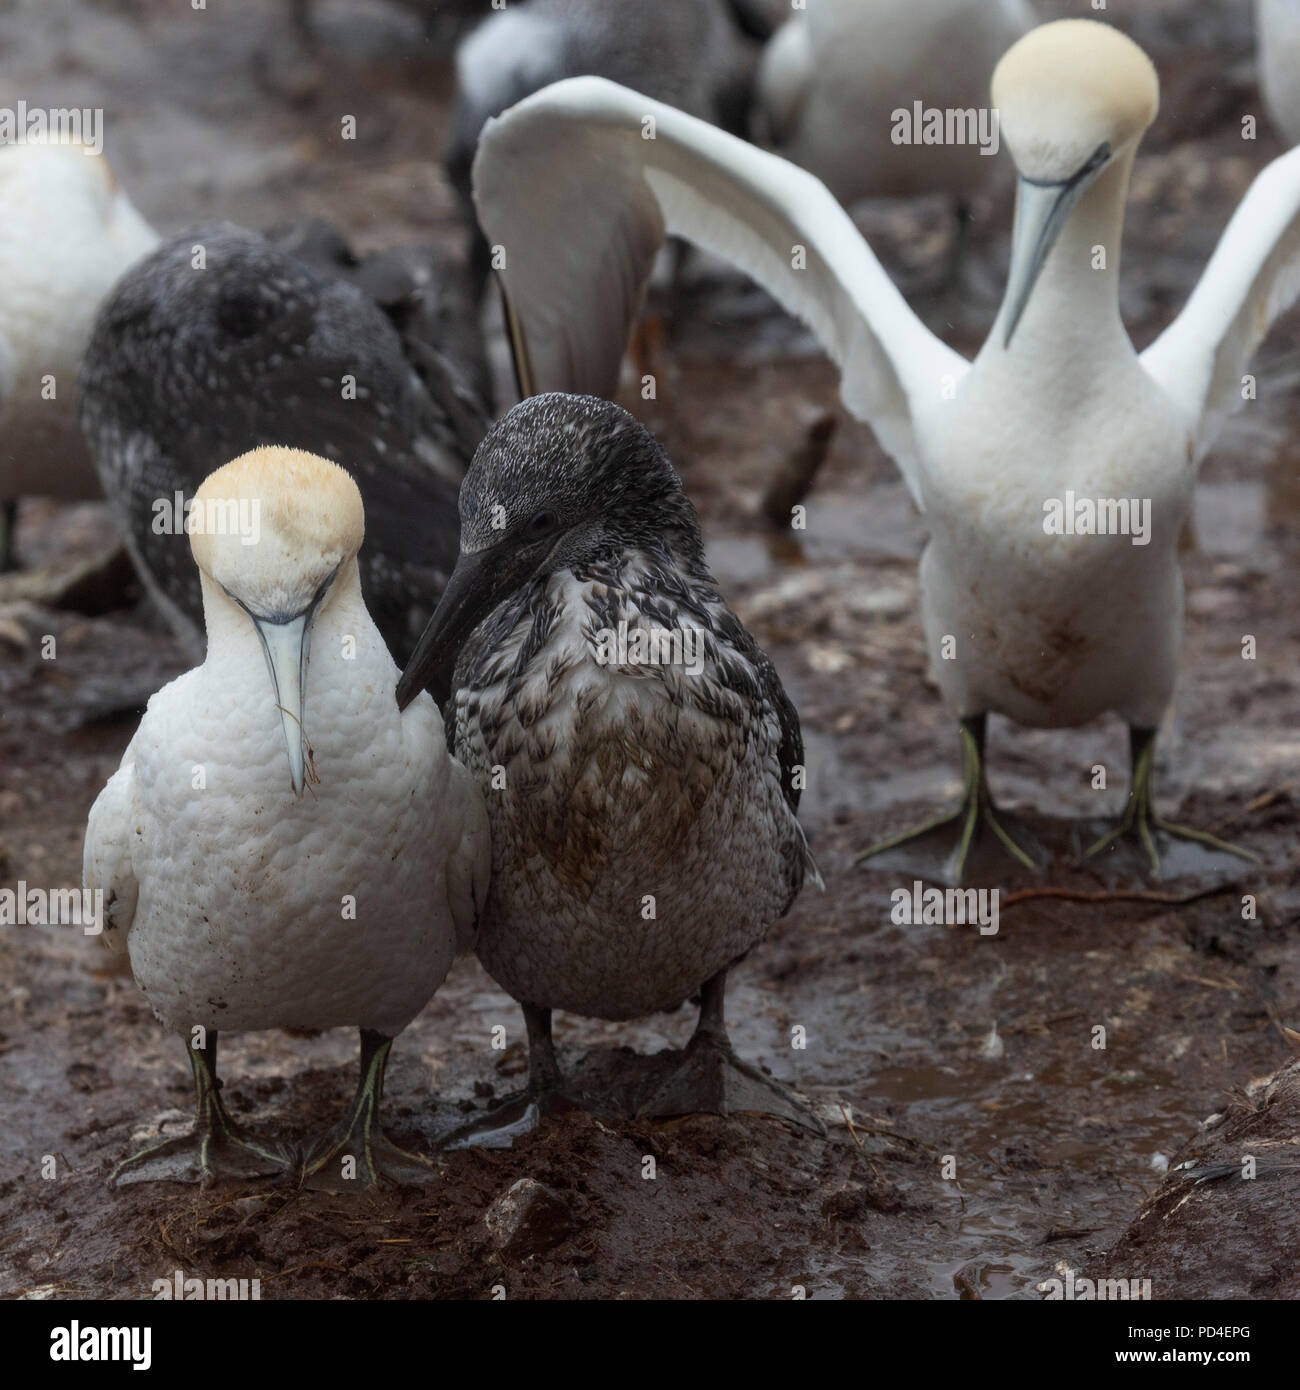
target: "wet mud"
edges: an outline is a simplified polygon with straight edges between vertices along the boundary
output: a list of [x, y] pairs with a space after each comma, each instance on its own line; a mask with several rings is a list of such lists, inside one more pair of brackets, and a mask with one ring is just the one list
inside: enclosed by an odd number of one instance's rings
[[[191, 1092], [184, 1056], [98, 943], [66, 928], [3, 928], [0, 945], [0, 1296], [147, 1298], [155, 1280], [186, 1276], [259, 1279], [262, 1298], [793, 1298], [1037, 1298], [1053, 1276], [1150, 1278], [1155, 1298], [1297, 1297], [1300, 1104], [1294, 1057], [1300, 1025], [1300, 618], [1295, 571], [1300, 547], [1300, 317], [1279, 324], [1259, 360], [1260, 397], [1235, 419], [1204, 469], [1183, 556], [1189, 614], [1177, 703], [1159, 746], [1156, 791], [1166, 813], [1244, 844], [1260, 858], [1227, 881], [1150, 883], [1122, 866], [1072, 867], [1074, 822], [1118, 812], [1128, 777], [1126, 735], [1118, 720], [1047, 733], [992, 721], [988, 749], [994, 793], [1059, 855], [1049, 876], [1003, 878], [998, 931], [891, 921], [892, 893], [911, 878], [853, 866], [858, 851], [956, 794], [958, 740], [926, 671], [915, 577], [925, 526], [869, 431], [839, 410], [834, 372], [802, 329], [726, 269], [699, 257], [656, 347], [657, 400], [623, 399], [664, 441], [702, 515], [722, 588], [777, 663], [803, 718], [810, 770], [803, 817], [828, 887], [807, 893], [735, 973], [727, 1007], [736, 1048], [806, 1095], [829, 1127], [822, 1139], [755, 1117], [629, 1121], [614, 1104], [552, 1118], [509, 1150], [442, 1153], [436, 1183], [343, 1197], [254, 1183], [211, 1189], [105, 1183], [113, 1164], [148, 1134], [187, 1123]], [[144, 213], [167, 231], [213, 213], [262, 226], [296, 215], [330, 216], [366, 249], [421, 235], [459, 243], [454, 202], [437, 168], [452, 87], [446, 54], [402, 8], [339, 0], [317, 5], [320, 45], [303, 51], [281, 5], [232, 3], [221, 19], [144, 1], [0, 10], [0, 100], [104, 105], [114, 168]], [[0, 593], [0, 884], [76, 885], [87, 809], [121, 756], [146, 695], [185, 666], [171, 635], [131, 605], [92, 615]], [[1241, 140], [1241, 116], [1257, 113], [1247, 7], [1170, 2], [1111, 11], [1155, 56], [1165, 85], [1164, 110], [1138, 160], [1126, 234], [1122, 306], [1136, 342], [1147, 343], [1182, 303], [1252, 174], [1281, 150], [1262, 116], [1257, 141]], [[525, 1050], [520, 1012], [472, 960], [464, 960], [392, 1051], [386, 1123], [399, 1143], [425, 1146], [521, 1084]], [[940, 206], [867, 207], [859, 217], [889, 268], [951, 343], [972, 352], [995, 314], [1011, 214], [1008, 197], [980, 205], [958, 283], [944, 285], [946, 219]], [[353, 1037], [270, 1034], [222, 1039], [226, 1099], [235, 1114], [269, 1133], [303, 1138], [340, 1116], [355, 1084]], [[628, 1025], [557, 1017], [559, 1056], [599, 1090], [651, 1052], [686, 1041], [692, 1009]], [[774, 532], [761, 516], [762, 495], [819, 411], [839, 420], [801, 533]], [[29, 565], [93, 558], [110, 534], [104, 508], [24, 503], [21, 554]], [[338, 140], [340, 112], [357, 114], [358, 141]]]

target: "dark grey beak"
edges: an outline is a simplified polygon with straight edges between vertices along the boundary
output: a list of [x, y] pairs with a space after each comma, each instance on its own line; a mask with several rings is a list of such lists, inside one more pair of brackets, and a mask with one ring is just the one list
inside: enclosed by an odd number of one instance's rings
[[1019, 181], [1011, 261], [1002, 319], [1005, 349], [1009, 345], [1045, 263], [1073, 209], [1110, 159], [1110, 147], [1103, 143], [1074, 176], [1060, 183], [1039, 183], [1022, 176]]
[[448, 690], [450, 677], [461, 646], [481, 621], [503, 600], [529, 579], [535, 571], [539, 557], [532, 548], [504, 543], [470, 554], [462, 552], [439, 603], [405, 667], [396, 688], [398, 708], [403, 711], [428, 684]]

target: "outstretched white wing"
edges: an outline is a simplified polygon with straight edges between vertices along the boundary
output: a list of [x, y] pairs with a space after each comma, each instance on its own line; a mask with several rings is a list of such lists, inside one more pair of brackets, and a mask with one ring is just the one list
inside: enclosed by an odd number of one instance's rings
[[116, 953], [125, 953], [139, 895], [139, 884], [134, 870], [132, 852], [141, 824], [132, 741], [118, 770], [109, 780], [92, 806], [88, 820], [83, 855], [83, 887], [102, 891], [103, 913], [101, 941]]
[[1184, 409], [1195, 432], [1199, 457], [1208, 450], [1225, 419], [1243, 401], [1243, 379], [1253, 353], [1275, 320], [1300, 297], [1300, 152], [1299, 148], [1273, 161], [1258, 175], [1233, 216], [1199, 282], [1180, 314], [1141, 355], [1142, 365], [1176, 403]]
[[684, 237], [740, 267], [811, 328], [841, 370], [841, 395], [849, 412], [870, 423], [919, 499], [919, 456], [912, 419], [920, 402], [939, 402], [944, 385], [968, 370], [968, 362], [935, 338], [913, 314], [841, 206], [816, 177], [686, 114], [603, 79], [584, 76], [552, 84], [488, 123], [481, 137], [473, 173], [475, 203], [487, 239], [505, 257], [500, 272], [526, 389], [613, 395], [624, 350], [658, 249], [668, 233]]

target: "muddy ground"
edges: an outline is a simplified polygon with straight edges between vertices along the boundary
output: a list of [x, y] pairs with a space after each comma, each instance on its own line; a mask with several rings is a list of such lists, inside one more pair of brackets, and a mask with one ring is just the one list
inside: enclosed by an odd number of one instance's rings
[[[818, 409], [836, 410], [835, 374], [801, 330], [736, 278], [698, 261], [661, 351], [659, 400], [625, 402], [662, 435], [702, 513], [723, 589], [776, 660], [802, 714], [811, 777], [803, 814], [828, 890], [808, 893], [735, 974], [728, 1010], [737, 1047], [804, 1091], [828, 1121], [824, 1141], [755, 1117], [642, 1124], [608, 1113], [559, 1117], [509, 1151], [447, 1153], [433, 1187], [341, 1197], [255, 1185], [205, 1192], [174, 1186], [106, 1187], [109, 1169], [150, 1126], [185, 1122], [189, 1070], [129, 979], [108, 973], [100, 946], [64, 929], [5, 928], [0, 945], [0, 1294], [137, 1298], [179, 1268], [188, 1276], [260, 1278], [263, 1298], [589, 1297], [1039, 1298], [1036, 1285], [1063, 1270], [1152, 1279], [1155, 1297], [1297, 1297], [1300, 1212], [1295, 1078], [1251, 1089], [1293, 1056], [1284, 1028], [1300, 1026], [1298, 559], [1300, 314], [1278, 327], [1261, 358], [1259, 399], [1238, 417], [1204, 470], [1187, 550], [1188, 628], [1177, 704], [1162, 740], [1158, 786], [1167, 812], [1248, 845], [1262, 863], [1198, 898], [1199, 883], [1147, 884], [1069, 867], [1070, 819], [1118, 810], [1126, 781], [1125, 731], [1116, 720], [1049, 734], [992, 723], [993, 789], [1064, 856], [1046, 880], [1006, 880], [999, 933], [889, 922], [898, 874], [852, 867], [855, 852], [957, 790], [956, 738], [925, 670], [914, 573], [924, 527], [867, 429], [842, 418], [800, 537], [770, 534], [757, 514], [762, 489]], [[201, 14], [164, 1], [0, 7], [0, 102], [103, 105], [117, 175], [163, 231], [215, 213], [260, 226], [300, 213], [332, 217], [366, 249], [417, 236], [457, 239], [454, 203], [437, 168], [451, 90], [445, 46], [426, 43], [407, 12], [376, 1], [319, 0], [320, 50], [298, 48], [281, 5], [230, 0]], [[9, 604], [0, 611], [0, 883], [77, 884], [84, 817], [135, 727], [103, 712], [144, 697], [183, 665], [170, 637], [129, 606], [95, 616]], [[1164, 108], [1137, 164], [1125, 249], [1124, 314], [1142, 345], [1181, 304], [1252, 174], [1281, 150], [1267, 122], [1245, 143], [1239, 119], [1258, 111], [1246, 4], [1172, 1], [1109, 8], [1159, 62]], [[525, 1061], [518, 1010], [472, 961], [464, 961], [396, 1047], [389, 1075], [389, 1128], [418, 1145], [519, 1083]], [[960, 283], [942, 286], [948, 224], [941, 204], [864, 209], [861, 225], [937, 331], [972, 352], [993, 317], [1007, 253], [1008, 199], [979, 206]], [[265, 1130], [302, 1136], [340, 1114], [354, 1082], [353, 1038], [341, 1032], [308, 1041], [271, 1033], [222, 1041], [231, 1108]], [[558, 1017], [562, 1060], [599, 1076], [689, 1036], [692, 1009], [628, 1026]], [[29, 564], [94, 552], [108, 527], [102, 509], [25, 504], [20, 545]], [[1163, 1170], [1189, 1156], [1232, 1166], [1248, 1148], [1262, 1154], [1258, 1179], [1205, 1181], [1185, 1203]], [[340, 113], [358, 115], [358, 140], [338, 140]], [[57, 634], [58, 660], [41, 660], [38, 635]], [[1090, 789], [1095, 763], [1109, 769], [1109, 790]], [[489, 1046], [493, 1025], [509, 1029], [504, 1053]]]

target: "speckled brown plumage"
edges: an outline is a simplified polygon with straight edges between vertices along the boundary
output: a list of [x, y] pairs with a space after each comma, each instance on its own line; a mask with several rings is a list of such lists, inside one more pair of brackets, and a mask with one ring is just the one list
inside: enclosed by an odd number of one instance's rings
[[[493, 881], [481, 926], [480, 957], [493, 976], [523, 1002], [617, 1020], [675, 1006], [752, 947], [798, 894], [810, 862], [795, 812], [802, 747], [797, 717], [771, 663], [723, 601], [705, 564], [697, 519], [674, 471], [653, 438], [623, 410], [592, 398], [553, 396], [526, 401], [488, 434], [462, 490], [463, 549], [504, 544], [486, 520], [498, 502], [506, 508], [505, 534], [542, 506], [576, 519], [555, 546], [559, 554], [480, 622], [457, 661], [451, 720], [457, 752], [484, 788], [493, 830]], [[600, 632], [628, 629], [701, 629], [704, 658], [698, 675], [681, 665], [600, 664]]]

